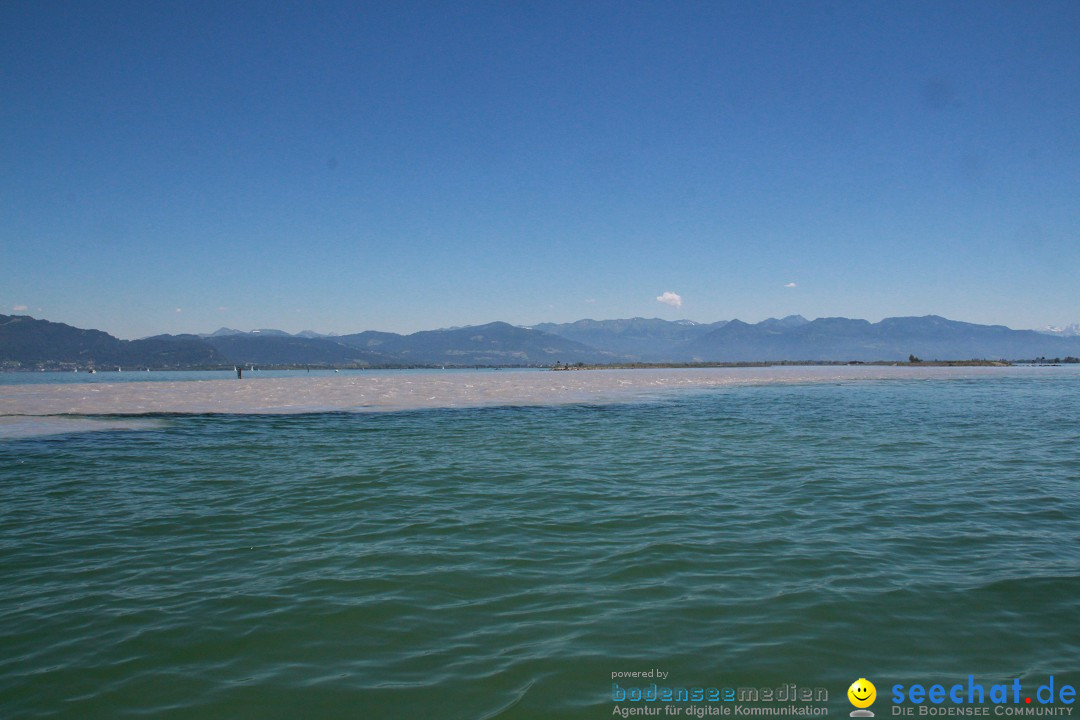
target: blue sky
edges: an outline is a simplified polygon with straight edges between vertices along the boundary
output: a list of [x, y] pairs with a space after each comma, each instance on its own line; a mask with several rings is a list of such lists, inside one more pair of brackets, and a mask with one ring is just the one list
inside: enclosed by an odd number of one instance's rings
[[[631, 316], [752, 321], [789, 314], [868, 318], [930, 314], [1021, 328], [1080, 321], [1080, 2], [273, 2], [4, 2], [0, 14], [0, 312], [26, 314], [130, 337], [231, 327], [350, 332], [375, 329], [401, 332], [502, 320], [517, 324]], [[681, 308], [657, 301], [665, 291], [679, 295]]]

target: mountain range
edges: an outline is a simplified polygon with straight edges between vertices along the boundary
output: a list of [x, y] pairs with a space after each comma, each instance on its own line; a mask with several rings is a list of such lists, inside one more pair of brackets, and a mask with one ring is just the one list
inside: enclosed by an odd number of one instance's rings
[[518, 366], [568, 364], [607, 364], [632, 362], [899, 361], [914, 355], [926, 360], [1065, 358], [1080, 356], [1080, 336], [1068, 333], [1010, 329], [999, 325], [981, 325], [950, 320], [937, 316], [887, 318], [877, 323], [839, 317], [810, 320], [798, 315], [751, 324], [736, 320], [703, 323], [654, 319], [584, 320], [519, 327], [501, 321], [478, 326], [416, 332], [408, 335], [375, 331], [330, 336], [310, 331], [294, 334], [270, 328], [247, 332], [224, 328], [207, 334], [161, 335], [135, 340], [121, 340], [99, 330], [88, 330], [26, 316], [0, 315], [0, 367], [11, 369], [71, 366], [116, 366], [166, 368], [225, 367], [238, 364], [361, 367], [423, 366]]
[[1063, 327], [1057, 327], [1049, 326], [1039, 331], [1046, 334], [1067, 337], [1071, 337], [1080, 336], [1080, 323], [1074, 323]]

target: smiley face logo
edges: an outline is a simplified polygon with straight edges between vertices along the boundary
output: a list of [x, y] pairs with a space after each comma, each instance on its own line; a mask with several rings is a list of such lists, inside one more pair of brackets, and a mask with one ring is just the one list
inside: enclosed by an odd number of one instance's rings
[[864, 678], [860, 678], [850, 685], [848, 692], [848, 697], [853, 706], [862, 709], [866, 708], [873, 704], [876, 698], [876, 688], [871, 682]]

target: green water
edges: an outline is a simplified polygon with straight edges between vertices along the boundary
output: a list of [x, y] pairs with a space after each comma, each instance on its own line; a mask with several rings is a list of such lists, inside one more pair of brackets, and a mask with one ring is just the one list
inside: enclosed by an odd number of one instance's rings
[[887, 716], [893, 683], [1000, 682], [1080, 684], [1080, 387], [1073, 376], [780, 385], [688, 392], [634, 404], [279, 416], [161, 416], [143, 429], [15, 439], [0, 445], [0, 718], [611, 718], [613, 672], [661, 668], [672, 686], [825, 686], [830, 716], [847, 717], [846, 686], [861, 676], [878, 684], [878, 717]]

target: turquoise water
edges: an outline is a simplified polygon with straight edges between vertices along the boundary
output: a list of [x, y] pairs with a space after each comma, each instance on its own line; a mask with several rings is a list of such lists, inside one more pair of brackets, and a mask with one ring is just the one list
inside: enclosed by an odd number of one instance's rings
[[599, 718], [612, 716], [612, 672], [661, 668], [674, 686], [826, 686], [830, 716], [847, 717], [846, 686], [861, 676], [878, 684], [878, 717], [889, 715], [887, 696], [893, 683], [967, 682], [1080, 682], [1080, 375], [1060, 373], [1019, 377], [763, 385], [687, 391], [624, 404], [440, 409], [371, 414], [153, 415], [141, 429], [51, 435], [3, 441], [0, 450], [0, 717], [11, 718]]

